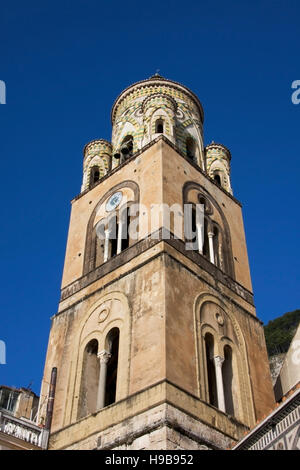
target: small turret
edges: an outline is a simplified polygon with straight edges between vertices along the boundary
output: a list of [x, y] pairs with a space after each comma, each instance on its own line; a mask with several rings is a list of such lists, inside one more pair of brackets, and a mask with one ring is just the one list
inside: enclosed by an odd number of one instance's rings
[[111, 169], [112, 151], [112, 144], [104, 139], [100, 139], [89, 142], [84, 148], [83, 176], [83, 181], [81, 191], [82, 192], [94, 186], [100, 178], [107, 174]]
[[232, 190], [230, 180], [230, 168], [231, 154], [229, 150], [223, 145], [218, 143], [212, 142], [211, 144], [207, 145], [205, 149], [206, 161], [206, 169], [207, 173], [216, 183], [227, 191], [232, 195]]

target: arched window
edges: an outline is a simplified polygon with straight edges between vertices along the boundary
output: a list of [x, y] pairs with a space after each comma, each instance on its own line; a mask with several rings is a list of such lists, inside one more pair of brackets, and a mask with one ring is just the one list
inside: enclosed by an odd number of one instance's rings
[[121, 144], [121, 153], [123, 157], [124, 158], [126, 159], [132, 156], [133, 154], [133, 136], [131, 135], [127, 135], [123, 140]]
[[98, 180], [99, 182], [100, 176], [100, 171], [98, 166], [94, 166], [91, 168], [90, 175], [90, 187], [92, 187]]
[[106, 347], [111, 355], [107, 365], [106, 387], [105, 392], [105, 407], [115, 402], [116, 400], [117, 374], [118, 366], [119, 341], [119, 328], [113, 328], [108, 334], [106, 340]]
[[81, 382], [79, 402], [78, 418], [86, 416], [91, 413], [95, 412], [97, 407], [97, 397], [99, 378], [99, 364], [97, 356], [98, 348], [98, 340], [93, 339], [86, 345], [83, 356]]
[[219, 173], [217, 172], [215, 172], [213, 178], [216, 183], [220, 186], [221, 186], [221, 177]]
[[214, 360], [214, 339], [211, 333], [207, 333], [205, 336], [205, 343], [206, 363], [207, 373], [208, 387], [208, 391], [209, 403], [214, 406], [218, 406], [217, 392], [216, 375]]
[[232, 350], [230, 346], [226, 345], [224, 348], [224, 361], [222, 367], [222, 373], [224, 390], [225, 406], [226, 413], [231, 414], [229, 415], [234, 415], [233, 390], [233, 375], [232, 354]]
[[155, 133], [163, 133], [164, 131], [164, 121], [162, 119], [158, 119], [157, 121], [156, 119], [155, 128]]
[[186, 153], [187, 157], [191, 160], [194, 160], [195, 154], [195, 143], [192, 137], [188, 137], [186, 140]]

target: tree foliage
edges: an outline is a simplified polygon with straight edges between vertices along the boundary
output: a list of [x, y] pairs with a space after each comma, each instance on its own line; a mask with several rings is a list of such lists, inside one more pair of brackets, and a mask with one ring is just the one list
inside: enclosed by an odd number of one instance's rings
[[264, 327], [267, 348], [269, 356], [281, 353], [285, 353], [288, 349], [295, 333], [297, 328], [300, 321], [300, 310], [298, 309], [292, 312], [288, 312], [281, 316], [271, 321], [266, 325]]

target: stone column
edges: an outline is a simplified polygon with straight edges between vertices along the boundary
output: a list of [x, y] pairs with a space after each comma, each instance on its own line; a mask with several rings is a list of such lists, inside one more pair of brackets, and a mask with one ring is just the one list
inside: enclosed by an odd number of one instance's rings
[[218, 401], [218, 407], [221, 411], [225, 412], [225, 402], [224, 389], [223, 382], [222, 369], [222, 365], [225, 359], [219, 356], [215, 356], [214, 359], [215, 368], [216, 376], [217, 393]]
[[104, 350], [102, 350], [97, 355], [100, 361], [100, 369], [99, 380], [97, 398], [97, 410], [98, 410], [102, 409], [105, 405], [105, 400], [106, 382], [107, 368], [107, 364], [111, 356], [111, 355], [108, 351]]
[[104, 261], [105, 263], [108, 259], [109, 252], [109, 248], [110, 230], [106, 228], [105, 233], [104, 251]]
[[121, 252], [122, 248], [122, 243], [123, 227], [123, 223], [121, 217], [120, 218], [118, 226], [118, 232], [117, 249], [117, 254], [119, 254]]
[[209, 232], [208, 234], [209, 242], [209, 246], [210, 262], [214, 264], [215, 264], [214, 257], [214, 251], [213, 240], [214, 234], [213, 232]]
[[203, 246], [204, 242], [203, 231], [203, 226], [202, 224], [198, 222], [196, 226], [197, 234], [198, 246], [198, 250], [200, 254], [203, 254]]

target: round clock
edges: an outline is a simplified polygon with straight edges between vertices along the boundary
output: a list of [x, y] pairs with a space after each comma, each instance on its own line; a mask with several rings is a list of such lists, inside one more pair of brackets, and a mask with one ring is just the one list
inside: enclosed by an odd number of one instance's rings
[[108, 200], [106, 204], [106, 211], [109, 212], [115, 209], [120, 203], [122, 199], [123, 195], [121, 191], [114, 193]]

